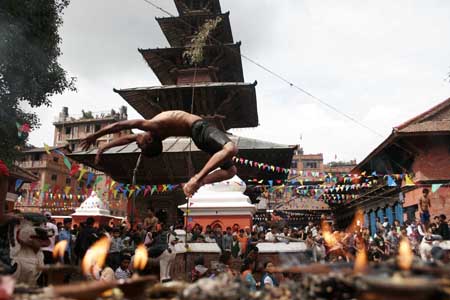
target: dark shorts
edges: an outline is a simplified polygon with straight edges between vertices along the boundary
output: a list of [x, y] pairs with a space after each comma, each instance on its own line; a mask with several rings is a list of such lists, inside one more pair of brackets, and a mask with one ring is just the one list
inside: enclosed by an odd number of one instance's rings
[[[224, 145], [231, 141], [225, 133], [211, 125], [205, 120], [197, 120], [192, 126], [192, 138], [195, 144], [199, 149], [212, 155], [222, 150]], [[219, 168], [226, 170], [233, 166], [232, 159], [223, 163]]]
[[428, 224], [430, 220], [430, 215], [428, 211], [422, 211], [421, 215], [420, 213], [421, 222], [424, 224]]

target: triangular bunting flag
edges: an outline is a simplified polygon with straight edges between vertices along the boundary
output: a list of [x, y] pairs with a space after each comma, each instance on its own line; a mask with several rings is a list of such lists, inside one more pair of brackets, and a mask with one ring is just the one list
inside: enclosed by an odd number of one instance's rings
[[438, 191], [436, 190], [440, 190], [438, 189], [443, 185], [441, 184], [432, 184], [432, 190], [431, 188], [433, 194], [434, 193]]
[[405, 177], [405, 186], [415, 186], [415, 184], [412, 180], [408, 174], [406, 174]]

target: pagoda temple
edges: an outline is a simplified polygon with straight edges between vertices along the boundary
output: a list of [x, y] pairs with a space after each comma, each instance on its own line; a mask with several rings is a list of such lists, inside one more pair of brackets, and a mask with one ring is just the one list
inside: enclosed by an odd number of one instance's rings
[[[143, 118], [150, 119], [161, 112], [169, 110], [181, 110], [199, 115], [224, 131], [234, 128], [245, 128], [259, 126], [258, 119], [256, 93], [256, 82], [246, 83], [244, 79], [240, 49], [242, 43], [234, 41], [228, 12], [222, 13], [219, 0], [174, 0], [179, 16], [156, 19], [169, 43], [170, 48], [139, 49], [139, 52], [160, 81], [162, 86], [114, 89], [120, 96], [141, 114]], [[198, 172], [209, 159], [209, 155], [201, 151], [187, 137], [174, 137], [163, 140], [163, 154], [156, 158], [144, 157], [137, 172], [137, 184], [175, 184], [187, 182], [194, 172]], [[108, 173], [117, 181], [131, 184], [133, 172], [140, 150], [135, 143], [124, 146], [112, 148], [105, 152], [100, 166], [94, 164], [96, 149], [71, 154], [73, 159]], [[290, 168], [293, 152], [293, 147], [271, 143], [229, 134], [230, 138], [239, 148], [239, 157], [285, 168]], [[180, 189], [174, 191], [154, 194], [148, 200], [136, 202], [139, 212], [145, 212], [145, 207], [150, 206], [161, 213], [159, 217], [170, 223], [175, 223], [177, 216], [182, 216], [178, 206], [186, 202]], [[194, 65], [188, 63], [183, 53], [191, 46], [192, 40], [208, 20], [216, 20], [219, 16], [220, 22], [211, 32], [203, 48], [203, 61]], [[267, 180], [286, 180], [287, 173], [282, 172], [271, 172], [257, 168], [237, 164], [238, 176], [246, 182], [250, 179]]]

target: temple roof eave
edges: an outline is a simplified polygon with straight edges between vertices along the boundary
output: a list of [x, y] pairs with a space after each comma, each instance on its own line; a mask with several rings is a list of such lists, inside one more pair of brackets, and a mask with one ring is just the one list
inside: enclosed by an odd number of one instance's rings
[[182, 47], [189, 43], [199, 26], [203, 24], [207, 20], [214, 19], [218, 17], [223, 18], [214, 32], [212, 38], [222, 43], [233, 43], [233, 38], [229, 16], [229, 12], [218, 14], [212, 14], [204, 13], [206, 14], [185, 15], [178, 17], [166, 17], [156, 18], [156, 21], [159, 23], [160, 27], [169, 43], [173, 47]]
[[[191, 177], [188, 171], [189, 165], [189, 157], [192, 157], [192, 165], [197, 173], [202, 168], [209, 158], [209, 155], [197, 149], [194, 144], [191, 144], [191, 153], [189, 153], [190, 138], [173, 137], [163, 141], [163, 152], [159, 157], [153, 158], [144, 158], [138, 171], [137, 178], [137, 184], [175, 184], [186, 182]], [[140, 150], [134, 142], [128, 145], [117, 147], [107, 150], [102, 157], [100, 165], [95, 165], [94, 161], [96, 153], [96, 149], [92, 149], [85, 152], [79, 152], [68, 155], [73, 159], [86, 165], [105, 172], [112, 176], [117, 181], [131, 183], [133, 169], [140, 153]], [[293, 149], [286, 145], [282, 145], [246, 138], [234, 136], [229, 136], [237, 145], [239, 149], [239, 156], [244, 157], [250, 160], [262, 162], [286, 168], [289, 167], [292, 159]], [[255, 178], [269, 180], [283, 180], [287, 178], [287, 174], [284, 173], [270, 172], [257, 168], [237, 164], [238, 174], [244, 181]]]
[[124, 89], [120, 90], [114, 89], [123, 98], [146, 119], [150, 119], [163, 111], [172, 110], [182, 110], [187, 112], [191, 112], [192, 93], [195, 87], [194, 109], [193, 113], [206, 118], [216, 116], [222, 116], [221, 122], [224, 129], [237, 128], [255, 127], [259, 125], [257, 109], [256, 92], [255, 87], [257, 83], [250, 83], [234, 82], [220, 83], [214, 82], [212, 83], [202, 83], [138, 88]]
[[[233, 44], [220, 45], [209, 45], [204, 47], [205, 55], [204, 66], [217, 69], [217, 78], [219, 82], [243, 82], [244, 78], [240, 50], [241, 42]], [[177, 83], [177, 76], [178, 71], [191, 68], [193, 67], [183, 63], [183, 54], [186, 48], [182, 47], [177, 47], [173, 48], [137, 49], [163, 85], [173, 85]]]

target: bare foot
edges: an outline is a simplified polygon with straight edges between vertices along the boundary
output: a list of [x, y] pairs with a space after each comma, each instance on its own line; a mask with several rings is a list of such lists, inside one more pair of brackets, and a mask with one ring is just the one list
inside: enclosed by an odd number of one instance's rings
[[184, 185], [183, 190], [185, 194], [185, 196], [190, 198], [191, 197], [196, 193], [201, 186], [202, 186], [201, 181], [198, 180], [196, 176], [194, 176]]

